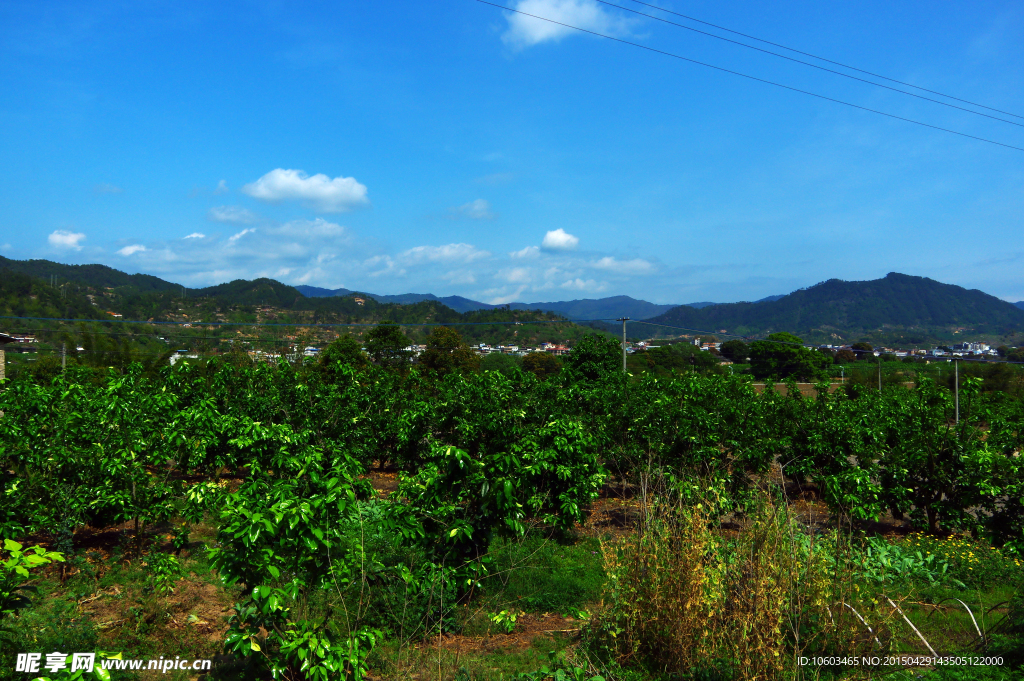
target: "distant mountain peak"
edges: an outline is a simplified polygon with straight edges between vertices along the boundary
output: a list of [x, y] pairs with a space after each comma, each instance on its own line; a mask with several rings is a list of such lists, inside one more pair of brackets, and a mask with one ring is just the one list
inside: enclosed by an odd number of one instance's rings
[[672, 326], [699, 329], [726, 329], [730, 334], [755, 335], [780, 329], [802, 334], [835, 330], [855, 334], [871, 332], [884, 328], [915, 328], [950, 329], [970, 327], [979, 333], [999, 333], [1009, 330], [1024, 330], [1024, 307], [1005, 302], [983, 292], [943, 283], [928, 278], [892, 272], [880, 279], [865, 281], [847, 281], [833, 279], [775, 298], [771, 305], [744, 303], [721, 304], [698, 309], [682, 306], [646, 321]]

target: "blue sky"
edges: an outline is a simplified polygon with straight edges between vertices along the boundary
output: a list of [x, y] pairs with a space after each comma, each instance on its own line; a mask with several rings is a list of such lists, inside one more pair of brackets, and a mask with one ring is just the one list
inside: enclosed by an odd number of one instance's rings
[[[559, 300], [625, 294], [661, 303], [750, 300], [831, 279], [873, 279], [895, 270], [980, 289], [1009, 300], [1024, 300], [1024, 153], [860, 111], [527, 18], [470, 0], [417, 3], [397, 1], [373, 3], [6, 2], [0, 5], [0, 141], [0, 255], [77, 263], [98, 262], [195, 286], [254, 277], [383, 293], [430, 292], [495, 302]], [[1019, 2], [928, 3], [712, 2], [656, 1], [659, 6], [887, 76], [1024, 116], [1024, 6]], [[1024, 129], [810, 69], [588, 0], [508, 0], [504, 4], [649, 46], [913, 119], [1024, 148]], [[614, 3], [654, 13], [629, 0]]]

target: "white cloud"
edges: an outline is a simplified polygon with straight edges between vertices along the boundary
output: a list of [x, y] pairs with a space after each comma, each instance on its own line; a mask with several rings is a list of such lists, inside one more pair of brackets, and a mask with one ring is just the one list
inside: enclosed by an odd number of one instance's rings
[[584, 280], [576, 277], [576, 279], [568, 280], [561, 284], [560, 287], [567, 290], [595, 292], [604, 290], [607, 286], [592, 279]]
[[653, 264], [645, 260], [638, 258], [630, 260], [618, 260], [611, 256], [607, 256], [591, 264], [594, 268], [625, 275], [641, 275], [654, 273], [657, 269]]
[[475, 179], [475, 182], [489, 186], [498, 186], [507, 184], [513, 180], [515, 176], [511, 173], [504, 172], [500, 173], [493, 173]]
[[1, 245], [0, 246], [0, 250], [7, 251], [11, 250], [13, 246], [9, 243], [5, 243]]
[[80, 242], [84, 241], [87, 236], [83, 233], [74, 233], [64, 230], [56, 230], [48, 236], [48, 241], [50, 245], [57, 248], [81, 250], [83, 246]]
[[304, 283], [335, 288], [342, 285], [341, 276], [361, 277], [365, 282], [370, 267], [361, 262], [367, 256], [346, 228], [322, 218], [275, 223], [262, 218], [259, 227], [241, 226], [229, 233], [208, 235], [198, 232], [161, 242], [142, 242], [136, 247], [122, 251], [122, 255], [131, 255], [132, 260], [142, 271], [178, 281], [191, 286], [216, 284], [238, 278], [251, 279], [264, 276], [282, 279], [288, 283]]
[[509, 253], [509, 256], [514, 259], [523, 259], [534, 258], [538, 256], [541, 250], [536, 246], [528, 246], [520, 250]]
[[348, 232], [343, 226], [328, 221], [322, 218], [318, 218], [311, 220], [301, 219], [290, 221], [279, 226], [264, 229], [269, 233], [290, 238], [303, 240], [322, 239], [330, 239], [336, 242], [340, 239], [345, 241], [349, 240]]
[[229, 192], [229, 189], [227, 185], [225, 180], [221, 179], [213, 192], [215, 195], [219, 195], [224, 194]]
[[498, 273], [498, 276], [504, 279], [509, 283], [517, 284], [528, 283], [533, 280], [531, 269], [524, 267], [516, 267], [503, 270]]
[[244, 208], [236, 206], [219, 206], [208, 209], [208, 218], [213, 221], [225, 223], [244, 224], [252, 224], [258, 221], [258, 216], [250, 211]]
[[[515, 49], [522, 49], [547, 41], [558, 41], [568, 35], [579, 32], [555, 22], [613, 36], [627, 35], [632, 22], [609, 13], [594, 0], [520, 0], [512, 6], [519, 11], [506, 13], [508, 27], [502, 36], [503, 42]], [[543, 17], [553, 21], [545, 21], [536, 17]]]
[[525, 284], [516, 288], [515, 291], [501, 295], [495, 295], [496, 291], [492, 290], [483, 292], [485, 297], [490, 296], [489, 304], [496, 305], [502, 305], [518, 301], [524, 291], [528, 288]]
[[289, 200], [297, 200], [316, 212], [344, 212], [369, 203], [367, 196], [367, 187], [351, 177], [337, 177], [332, 179], [322, 173], [309, 177], [303, 170], [285, 169], [278, 168], [269, 172], [257, 180], [242, 187], [242, 192], [257, 199], [270, 202], [279, 202]]
[[480, 250], [472, 245], [464, 243], [456, 243], [439, 246], [420, 246], [409, 249], [401, 253], [399, 257], [403, 264], [416, 264], [428, 262], [438, 262], [451, 263], [455, 262], [468, 263], [491, 255], [488, 251]]
[[93, 186], [93, 190], [95, 193], [102, 194], [118, 194], [123, 192], [122, 188], [108, 183], [101, 183]]
[[450, 210], [457, 216], [478, 220], [488, 220], [492, 219], [496, 216], [491, 212], [489, 202], [483, 199], [478, 199], [471, 202]]
[[126, 246], [117, 251], [118, 254], [127, 257], [132, 255], [136, 253], [143, 252], [147, 251], [147, 248], [142, 245], [136, 244], [132, 245]]
[[547, 232], [542, 242], [541, 246], [544, 250], [553, 251], [566, 251], [575, 249], [579, 242], [579, 238], [566, 232], [561, 227], [559, 229]]
[[368, 271], [368, 276], [372, 277], [389, 276], [405, 276], [406, 270], [398, 267], [393, 258], [386, 255], [374, 256], [364, 261], [363, 265]]
[[229, 236], [228, 242], [235, 242], [247, 234], [253, 233], [257, 230], [254, 228], [246, 228], [230, 237]]
[[473, 273], [465, 270], [461, 270], [457, 271], [451, 271], [441, 277], [453, 285], [466, 285], [476, 283], [476, 279]]

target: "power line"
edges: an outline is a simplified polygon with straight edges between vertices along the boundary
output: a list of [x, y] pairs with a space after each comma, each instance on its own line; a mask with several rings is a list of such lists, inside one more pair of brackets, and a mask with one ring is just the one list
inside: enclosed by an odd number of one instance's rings
[[839, 104], [925, 127], [1023, 152], [1024, 148], [973, 135], [855, 104], [791, 86], [747, 74], [630, 41], [526, 12], [485, 0], [475, 0], [476, 2], [537, 19], [649, 51], [748, 79]]
[[715, 24], [638, 0], [629, 0], [635, 3], [721, 30], [809, 57], [878, 78], [957, 101], [1018, 118], [1024, 119], [1024, 117], [1013, 113], [991, 107], [902, 81], [823, 57], [760, 38]]
[[[937, 104], [1020, 127], [1024, 127], [1024, 123], [1009, 120], [911, 92], [855, 76], [776, 52], [751, 45], [649, 14], [604, 0], [596, 0], [597, 2], [674, 26], [697, 33], [784, 59], [843, 77], [886, 89]], [[647, 3], [639, 3], [650, 7]], [[972, 106], [982, 106], [976, 104]]]

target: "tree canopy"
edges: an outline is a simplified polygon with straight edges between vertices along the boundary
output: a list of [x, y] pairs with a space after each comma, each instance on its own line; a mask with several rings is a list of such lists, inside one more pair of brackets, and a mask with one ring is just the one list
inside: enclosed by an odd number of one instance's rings
[[366, 345], [367, 352], [375, 364], [391, 367], [405, 366], [408, 362], [412, 352], [407, 349], [410, 342], [399, 326], [392, 322], [383, 322], [375, 327], [367, 334]]
[[749, 349], [748, 345], [742, 341], [736, 339], [723, 342], [719, 349], [721, 355], [734, 363], [745, 363], [747, 360]]
[[420, 363], [442, 375], [454, 372], [462, 372], [475, 370], [479, 367], [480, 359], [463, 340], [460, 334], [453, 328], [440, 326], [433, 328], [426, 341], [426, 349], [419, 357]]
[[828, 375], [827, 370], [832, 363], [832, 358], [814, 349], [803, 347], [801, 338], [786, 332], [778, 332], [768, 336], [766, 340], [753, 342], [750, 347], [751, 370], [755, 378], [780, 380], [792, 377], [805, 381], [826, 379]]
[[583, 337], [579, 343], [575, 346], [565, 360], [565, 367], [571, 371], [581, 376], [586, 380], [593, 381], [617, 371], [621, 371], [622, 363], [622, 350], [620, 344], [610, 337], [594, 334], [590, 334]]

